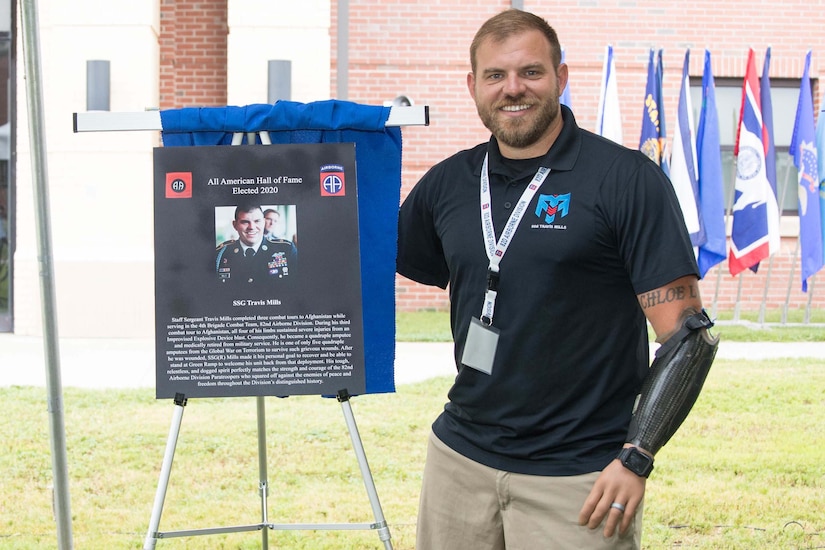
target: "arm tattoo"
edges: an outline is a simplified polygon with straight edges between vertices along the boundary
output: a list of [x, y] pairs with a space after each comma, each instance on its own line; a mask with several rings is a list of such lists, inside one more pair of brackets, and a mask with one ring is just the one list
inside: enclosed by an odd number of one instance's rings
[[695, 299], [699, 297], [698, 287], [694, 284], [689, 284], [657, 289], [644, 294], [640, 295], [639, 302], [643, 310], [662, 304], [691, 299]]

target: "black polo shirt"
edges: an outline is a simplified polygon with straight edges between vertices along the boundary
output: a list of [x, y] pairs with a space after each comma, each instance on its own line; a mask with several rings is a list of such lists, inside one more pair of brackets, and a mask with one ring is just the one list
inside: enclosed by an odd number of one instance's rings
[[[699, 271], [674, 191], [661, 170], [642, 153], [625, 148], [577, 127], [571, 111], [562, 105], [564, 128], [549, 152], [538, 160], [513, 162], [502, 159], [495, 139], [446, 159], [429, 170], [400, 207], [397, 272], [414, 281], [450, 289], [451, 319], [458, 372], [445, 409], [432, 426], [437, 436], [455, 451], [490, 467], [514, 472], [543, 475], [576, 475], [600, 470], [614, 458], [624, 442], [633, 404], [649, 365], [646, 321], [635, 296]], [[501, 331], [492, 374], [486, 374], [460, 364], [470, 318], [481, 314], [489, 263], [481, 230], [479, 179], [483, 159], [488, 150], [493, 219], [497, 238], [539, 164], [552, 170], [531, 201], [502, 261], [493, 325]]]

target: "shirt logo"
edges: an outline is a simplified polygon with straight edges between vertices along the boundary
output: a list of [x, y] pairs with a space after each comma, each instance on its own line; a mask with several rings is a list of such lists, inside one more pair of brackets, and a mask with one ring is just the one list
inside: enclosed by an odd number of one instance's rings
[[345, 175], [343, 166], [334, 164], [321, 166], [320, 173], [320, 192], [321, 196], [345, 196]]
[[565, 217], [569, 211], [571, 197], [571, 193], [560, 195], [548, 195], [540, 194], [538, 198], [537, 207], [535, 213], [537, 217], [544, 221], [548, 225], [554, 222], [557, 214], [561, 217]]

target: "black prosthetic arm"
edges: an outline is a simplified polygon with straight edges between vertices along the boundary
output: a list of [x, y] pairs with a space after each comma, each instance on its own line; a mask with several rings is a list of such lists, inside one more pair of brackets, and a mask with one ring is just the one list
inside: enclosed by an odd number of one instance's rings
[[682, 328], [658, 349], [642, 388], [639, 401], [633, 414], [626, 441], [654, 455], [668, 442], [687, 416], [698, 397], [716, 353], [719, 339], [711, 337], [707, 330], [714, 324], [703, 310], [686, 318]]

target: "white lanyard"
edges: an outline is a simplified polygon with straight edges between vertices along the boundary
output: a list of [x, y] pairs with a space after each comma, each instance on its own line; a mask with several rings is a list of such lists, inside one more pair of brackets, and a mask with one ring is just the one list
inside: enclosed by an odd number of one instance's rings
[[499, 277], [499, 265], [526, 210], [533, 197], [543, 183], [550, 171], [548, 167], [540, 167], [533, 178], [524, 191], [509, 218], [497, 243], [492, 216], [491, 199], [488, 170], [488, 155], [485, 154], [480, 177], [480, 197], [482, 228], [489, 263], [485, 299], [481, 317], [481, 321], [487, 325], [491, 325], [493, 317]]

